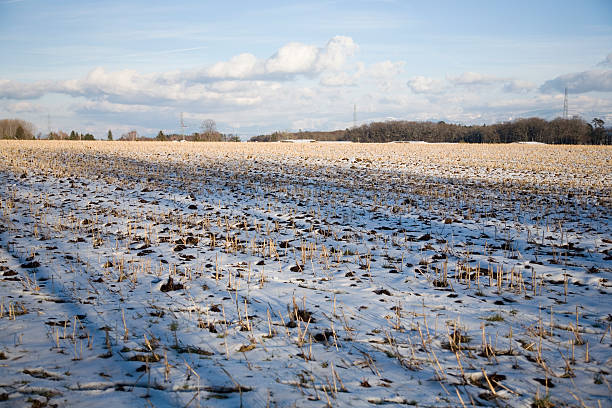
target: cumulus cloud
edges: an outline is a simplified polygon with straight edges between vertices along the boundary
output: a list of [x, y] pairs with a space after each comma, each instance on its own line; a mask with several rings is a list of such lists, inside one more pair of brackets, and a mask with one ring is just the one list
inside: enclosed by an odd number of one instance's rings
[[144, 75], [139, 74], [136, 70], [106, 71], [103, 67], [98, 67], [90, 71], [83, 79], [63, 81], [61, 84], [62, 91], [67, 94], [74, 96], [90, 96], [113, 95], [125, 95], [144, 94], [151, 96], [157, 91], [151, 87], [151, 79]]
[[49, 92], [53, 92], [59, 90], [55, 83], [51, 81], [39, 81], [31, 83], [23, 83], [15, 81], [3, 79], [0, 79], [0, 98], [9, 99], [37, 99]]
[[108, 71], [98, 66], [82, 79], [63, 81], [56, 86], [61, 92], [73, 96], [81, 96], [98, 100], [108, 100], [114, 103], [133, 104], [147, 104], [152, 105], [182, 101], [193, 101], [214, 98], [215, 93], [210, 91], [202, 84], [193, 84], [187, 87], [183, 82], [157, 81], [157, 76], [150, 74], [141, 74], [133, 70]]
[[174, 76], [174, 80], [184, 80], [196, 82], [207, 82], [226, 79], [245, 80], [259, 79], [266, 80], [292, 79], [299, 75], [310, 76], [315, 76], [323, 73], [339, 71], [345, 64], [347, 59], [357, 51], [358, 46], [350, 37], [340, 36], [335, 36], [323, 47], [293, 42], [283, 46], [268, 59], [259, 59], [255, 56], [247, 53], [238, 55], [227, 61], [219, 62], [211, 66], [193, 71], [164, 76], [165, 81]]
[[313, 72], [318, 57], [319, 51], [316, 47], [299, 43], [289, 43], [279, 49], [277, 53], [275, 54], [265, 62], [265, 69], [267, 74], [292, 74], [309, 73]]
[[594, 91], [599, 92], [612, 92], [612, 70], [591, 70], [582, 72], [566, 74], [545, 82], [540, 88], [540, 91], [546, 93], [563, 92], [566, 87], [570, 93], [582, 93]]
[[64, 93], [74, 96], [82, 96], [98, 101], [106, 101], [113, 104], [140, 105], [172, 105], [189, 103], [235, 105], [246, 106], [258, 103], [261, 99], [261, 94], [278, 88], [276, 83], [268, 81], [255, 81], [221, 80], [208, 83], [196, 83], [178, 80], [169, 80], [169, 75], [143, 74], [131, 70], [115, 71], [107, 71], [102, 68], [96, 68], [85, 77], [78, 80], [65, 81], [59, 86]]
[[407, 85], [411, 89], [413, 93], [438, 93], [444, 91], [444, 81], [437, 79], [421, 76], [415, 76], [408, 80]]
[[323, 49], [319, 50], [317, 61], [314, 68], [319, 72], [327, 70], [340, 70], [345, 63], [348, 57], [352, 56], [358, 50], [358, 46], [350, 37], [342, 36], [334, 36]]
[[229, 78], [244, 79], [264, 70], [261, 64], [254, 55], [248, 53], [244, 53], [233, 57], [228, 62], [218, 62], [206, 70], [205, 73], [212, 78]]
[[609, 53], [604, 60], [598, 63], [597, 65], [599, 66], [608, 67], [612, 67], [612, 53]]
[[278, 82], [294, 79], [300, 75], [310, 77], [320, 76], [323, 84], [337, 86], [351, 84], [354, 80], [340, 72], [346, 61], [359, 48], [350, 37], [336, 36], [329, 40], [325, 46], [321, 47], [293, 42], [285, 45], [267, 59], [259, 59], [254, 55], [246, 53], [237, 55], [226, 61], [219, 62], [197, 70], [147, 74], [140, 73], [134, 70], [107, 71], [102, 67], [95, 68], [82, 78], [63, 81], [40, 81], [32, 83], [25, 83], [8, 80], [0, 80], [0, 98], [9, 99], [36, 99], [53, 92], [117, 104], [155, 105], [192, 102], [234, 104], [241, 106], [248, 106], [259, 103], [262, 99], [262, 95], [268, 95], [274, 90], [278, 90]]

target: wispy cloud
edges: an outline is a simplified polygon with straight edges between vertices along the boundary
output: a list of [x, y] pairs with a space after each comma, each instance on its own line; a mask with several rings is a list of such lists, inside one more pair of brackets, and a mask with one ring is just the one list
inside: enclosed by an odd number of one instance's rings
[[502, 86], [503, 91], [509, 93], [523, 93], [528, 92], [534, 89], [536, 85], [529, 81], [504, 77], [500, 77], [476, 72], [465, 72], [458, 75], [447, 75], [445, 79], [440, 79], [421, 76], [415, 76], [408, 80], [407, 84], [413, 93], [418, 94], [430, 94], [434, 95], [449, 91], [451, 89], [459, 87], [464, 89], [477, 91], [483, 88], [493, 88]]
[[488, 85], [507, 81], [507, 78], [502, 78], [491, 75], [484, 74], [476, 72], [465, 72], [457, 76], [447, 76], [447, 80], [453, 85], [458, 86], [475, 86]]

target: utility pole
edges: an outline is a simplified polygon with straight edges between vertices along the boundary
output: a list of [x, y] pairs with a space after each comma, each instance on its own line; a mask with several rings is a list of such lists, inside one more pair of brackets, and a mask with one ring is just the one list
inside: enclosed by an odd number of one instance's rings
[[356, 128], [357, 118], [356, 104], [354, 104], [353, 121], [353, 128]]
[[185, 128], [187, 127], [184, 123], [183, 112], [181, 112], [180, 117], [180, 124], [182, 136], [183, 137], [182, 140], [185, 141]]

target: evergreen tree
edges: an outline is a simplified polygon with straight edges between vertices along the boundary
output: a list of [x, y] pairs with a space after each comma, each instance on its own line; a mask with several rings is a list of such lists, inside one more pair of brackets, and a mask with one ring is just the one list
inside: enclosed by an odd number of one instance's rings
[[108, 130], [107, 139], [108, 141], [112, 141], [113, 139], [112, 131], [110, 129]]
[[25, 132], [22, 126], [18, 126], [15, 133], [15, 138], [18, 139], [25, 139]]

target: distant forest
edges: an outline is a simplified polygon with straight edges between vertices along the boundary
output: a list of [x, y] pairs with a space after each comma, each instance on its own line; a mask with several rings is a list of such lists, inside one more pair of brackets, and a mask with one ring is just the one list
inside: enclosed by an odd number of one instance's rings
[[[345, 130], [325, 131], [278, 132], [251, 137], [250, 142], [276, 142], [285, 140], [308, 139], [319, 141], [344, 141], [370, 143], [380, 143], [396, 141], [420, 141], [436, 143], [442, 142], [461, 143], [494, 143], [537, 142], [549, 144], [579, 144], [612, 145], [612, 128], [606, 128], [603, 119], [595, 118], [589, 123], [580, 118], [565, 119], [559, 118], [549, 121], [535, 117], [488, 125], [473, 125], [469, 126], [439, 122], [398, 121], [376, 122]], [[26, 121], [18, 119], [2, 119], [0, 123], [0, 139], [30, 139], [41, 138], [65, 140], [94, 140], [94, 135], [87, 133], [56, 131], [44, 136], [40, 134], [36, 135], [34, 125]], [[201, 131], [190, 135], [174, 134], [165, 134], [161, 131], [153, 138], [139, 136], [135, 130], [122, 135], [118, 140], [133, 141], [176, 141], [180, 140], [193, 141], [225, 141], [240, 142], [240, 137], [232, 134], [223, 134], [217, 131], [215, 121], [208, 119], [202, 123]], [[113, 140], [113, 134], [109, 129], [106, 139]]]
[[397, 121], [375, 122], [350, 129], [325, 132], [280, 132], [252, 137], [250, 141], [255, 142], [278, 141], [296, 139], [310, 139], [320, 141], [343, 141], [376, 143], [396, 141], [411, 141], [465, 143], [494, 143], [537, 142], [551, 144], [612, 144], [612, 129], [606, 128], [603, 120], [596, 118], [590, 123], [578, 118], [567, 119], [559, 118], [549, 121], [539, 118], [527, 118], [507, 122], [481, 126], [477, 125], [469, 126], [436, 122]]

